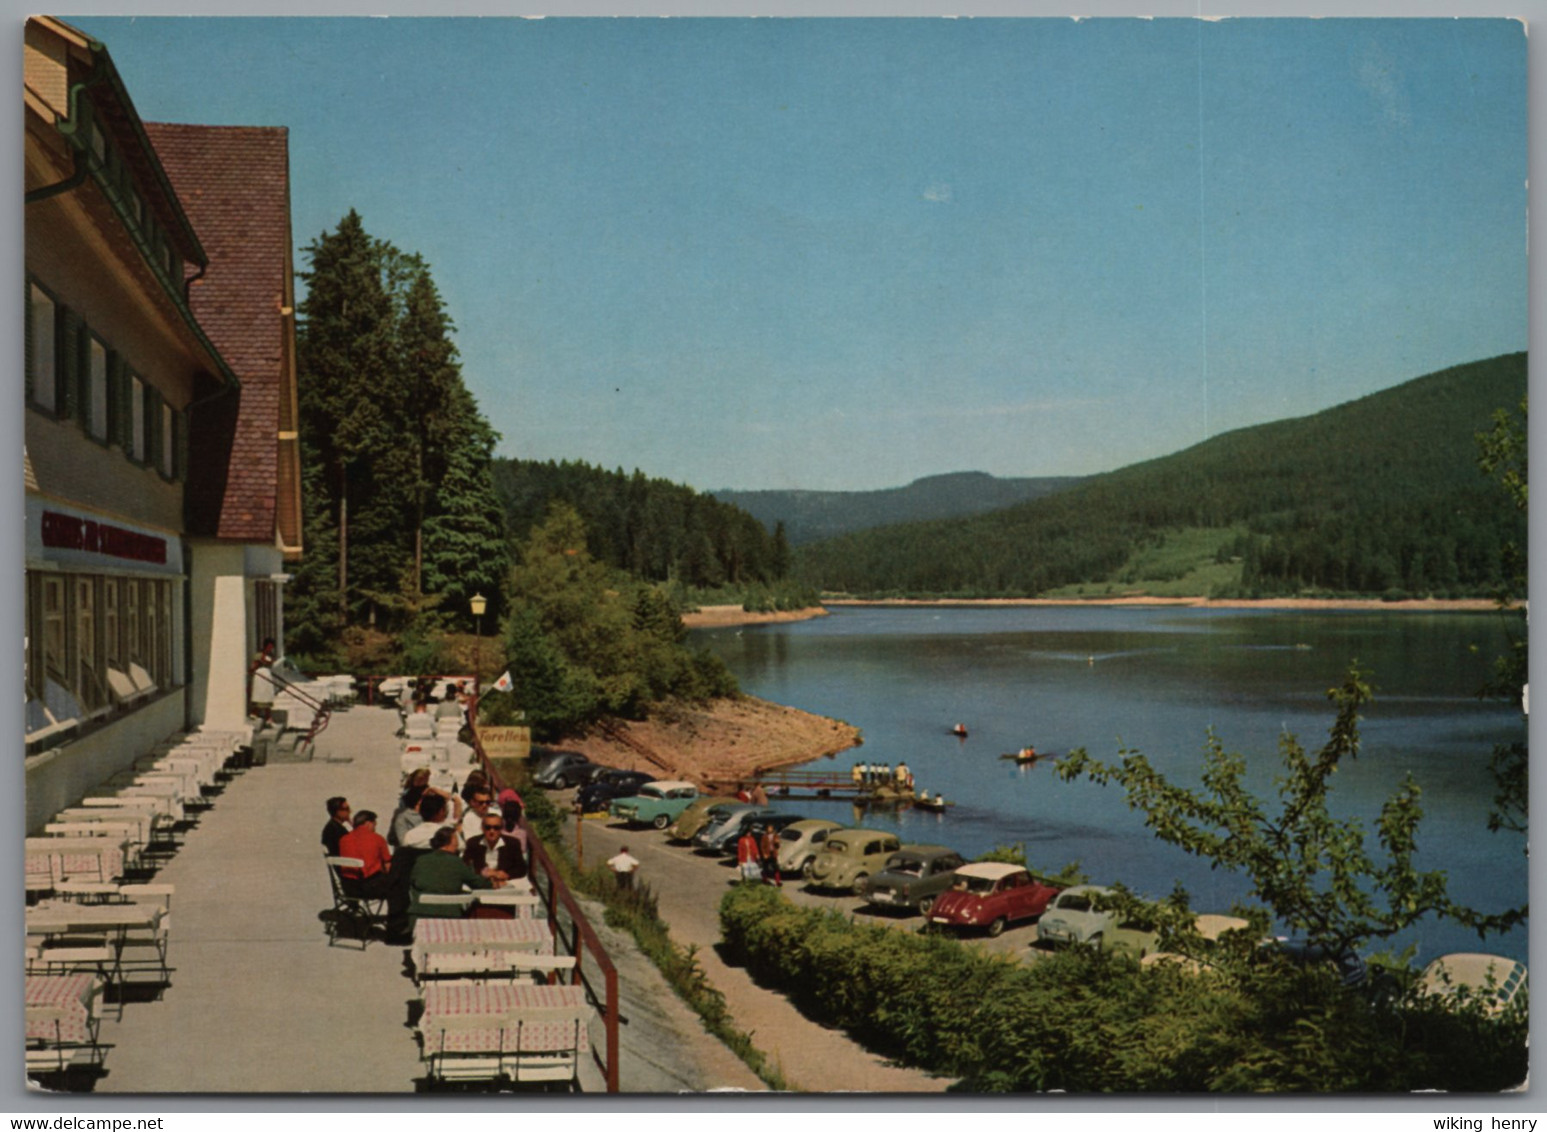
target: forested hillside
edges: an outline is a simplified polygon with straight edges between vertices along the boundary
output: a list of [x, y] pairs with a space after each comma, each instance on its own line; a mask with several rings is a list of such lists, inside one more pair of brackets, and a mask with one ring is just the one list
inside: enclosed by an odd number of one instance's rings
[[1184, 535], [1195, 546], [1202, 536], [1215, 561], [1231, 566], [1215, 590], [1249, 596], [1321, 591], [1326, 593], [1487, 595], [1500, 579], [1502, 546], [1511, 539], [1524, 546], [1524, 517], [1478, 468], [1477, 434], [1490, 428], [1495, 409], [1517, 407], [1526, 391], [1526, 356], [1522, 353], [1455, 367], [1317, 414], [1223, 434], [1178, 454], [1103, 474], [1067, 491], [978, 518], [884, 528], [804, 547], [797, 554], [797, 575], [826, 590], [859, 593], [910, 593], [964, 596], [1033, 595], [1080, 583], [1119, 583], [1136, 554]]
[[716, 499], [745, 509], [772, 531], [781, 522], [792, 547], [879, 526], [932, 519], [969, 517], [1061, 491], [1081, 482], [1080, 477], [999, 478], [982, 472], [960, 472], [921, 478], [904, 487], [867, 491], [760, 490], [718, 490], [711, 493]]
[[773, 584], [789, 571], [789, 550], [781, 529], [771, 533], [747, 512], [669, 480], [647, 478], [643, 472], [609, 471], [580, 462], [542, 462], [504, 458], [493, 461], [493, 478], [512, 537], [519, 542], [547, 518], [553, 503], [567, 504], [577, 512], [586, 529], [588, 550], [596, 560], [646, 581], [677, 581], [688, 587], [711, 588], [726, 585]]

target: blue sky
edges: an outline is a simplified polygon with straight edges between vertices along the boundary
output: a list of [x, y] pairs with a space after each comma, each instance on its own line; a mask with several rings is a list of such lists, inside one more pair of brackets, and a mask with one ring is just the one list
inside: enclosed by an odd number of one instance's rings
[[920, 20], [122, 19], [83, 16], [72, 21], [106, 43], [145, 119], [289, 127], [298, 269], [307, 243], [355, 207], [373, 234], [427, 257], [457, 325], [465, 377], [512, 456], [585, 460], [713, 488], [875, 489], [958, 469], [1009, 475], [1085, 474], [1164, 454], [1228, 429], [1318, 410], [1446, 366], [1526, 348], [1526, 41], [1520, 23], [1502, 20]]

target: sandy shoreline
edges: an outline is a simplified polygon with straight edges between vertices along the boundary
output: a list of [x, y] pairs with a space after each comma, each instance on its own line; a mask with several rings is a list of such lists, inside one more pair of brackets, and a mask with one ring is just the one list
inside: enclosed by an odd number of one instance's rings
[[680, 778], [700, 784], [755, 779], [759, 773], [806, 762], [848, 750], [862, 742], [859, 729], [846, 723], [748, 696], [701, 705], [678, 705], [659, 717], [640, 722], [617, 721], [583, 736], [566, 738], [553, 746], [582, 753], [595, 762], [614, 767], [642, 770], [659, 778]]
[[688, 628], [714, 628], [802, 621], [829, 615], [829, 611], [822, 606], [810, 607], [800, 610], [759, 613], [746, 611], [739, 605], [728, 604], [705, 606], [682, 615], [683, 624]]
[[906, 599], [832, 599], [824, 602], [825, 606], [936, 607], [1140, 606], [1233, 609], [1310, 610], [1368, 610], [1422, 612], [1478, 612], [1495, 610], [1498, 606], [1490, 599], [1409, 599], [1389, 601], [1378, 598], [1356, 599], [1292, 598], [1248, 599], [1211, 599], [1204, 597], [1163, 597], [1136, 595], [1110, 598]]
[[1489, 612], [1499, 608], [1492, 599], [1409, 599], [1389, 601], [1378, 598], [1345, 599], [1315, 598], [1215, 599], [1203, 597], [1164, 597], [1137, 595], [1107, 598], [871, 599], [833, 598], [821, 606], [774, 613], [750, 613], [734, 605], [707, 606], [682, 616], [683, 623], [689, 629], [734, 627], [797, 622], [830, 615], [830, 607], [956, 608], [1121, 606], [1300, 611], [1469, 612]]

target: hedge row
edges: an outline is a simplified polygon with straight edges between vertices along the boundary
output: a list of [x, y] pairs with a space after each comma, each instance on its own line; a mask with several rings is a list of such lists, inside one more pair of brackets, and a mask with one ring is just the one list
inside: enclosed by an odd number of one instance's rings
[[840, 1027], [875, 1053], [958, 1080], [958, 1089], [981, 1091], [1163, 1092], [1497, 1090], [1516, 1084], [1526, 1075], [1525, 1016], [1505, 1022], [1446, 1011], [1432, 1001], [1410, 1000], [1395, 1007], [1376, 1007], [1344, 989], [1331, 971], [1270, 965], [1229, 976], [1164, 965], [1142, 968], [1128, 960], [1083, 948], [1054, 953], [1025, 966], [948, 938], [854, 923], [837, 912], [797, 908], [772, 889], [750, 885], [733, 888], [721, 903], [720, 916], [727, 954], [761, 983], [786, 993], [806, 1017]]

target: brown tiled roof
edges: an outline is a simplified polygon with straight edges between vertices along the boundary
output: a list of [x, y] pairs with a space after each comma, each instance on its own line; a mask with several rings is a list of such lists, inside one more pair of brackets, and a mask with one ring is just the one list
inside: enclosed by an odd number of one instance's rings
[[291, 323], [282, 309], [289, 300], [290, 233], [287, 129], [280, 127], [229, 127], [145, 122], [144, 126], [210, 260], [206, 272], [189, 286], [190, 305], [198, 321], [242, 383], [240, 392], [198, 408], [191, 440], [187, 491], [189, 532], [236, 540], [271, 543], [276, 536], [281, 398], [292, 395], [287, 386]]

